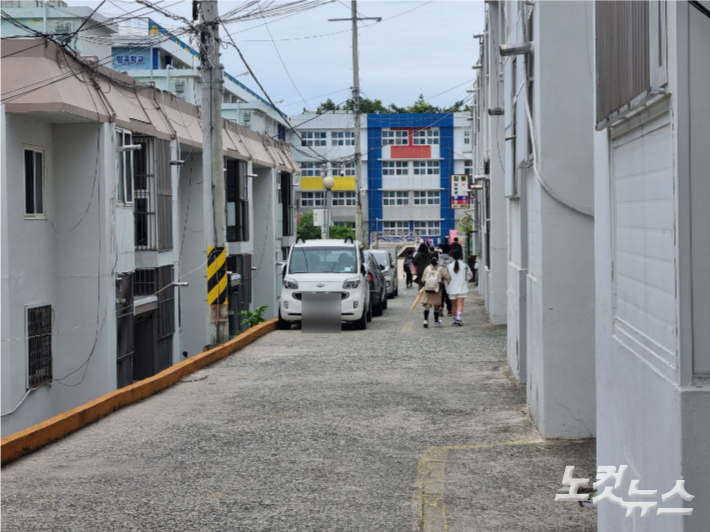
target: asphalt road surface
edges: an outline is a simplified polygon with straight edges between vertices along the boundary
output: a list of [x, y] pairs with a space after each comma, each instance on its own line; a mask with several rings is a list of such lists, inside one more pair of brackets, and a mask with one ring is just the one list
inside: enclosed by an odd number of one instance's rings
[[402, 289], [382, 318], [375, 318], [366, 331], [345, 330], [340, 334], [305, 334], [297, 329], [273, 332], [228, 358], [187, 377], [169, 389], [106, 418], [2, 469], [2, 531], [14, 531], [242, 531], [493, 532], [498, 531], [595, 532], [596, 510], [554, 501], [566, 465], [576, 465], [575, 476], [594, 476], [594, 442], [541, 441], [527, 413], [524, 387], [515, 383], [505, 363], [505, 328], [488, 325], [480, 300], [473, 295], [466, 303], [463, 327], [452, 327], [446, 317], [444, 327], [423, 329], [420, 309], [408, 315], [415, 291]]

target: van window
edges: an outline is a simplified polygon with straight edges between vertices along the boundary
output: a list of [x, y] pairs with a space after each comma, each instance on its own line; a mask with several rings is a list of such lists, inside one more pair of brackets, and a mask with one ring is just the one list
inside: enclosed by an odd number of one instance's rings
[[357, 260], [354, 247], [298, 247], [293, 249], [291, 260], [289, 266], [289, 273], [352, 273], [357, 272]]

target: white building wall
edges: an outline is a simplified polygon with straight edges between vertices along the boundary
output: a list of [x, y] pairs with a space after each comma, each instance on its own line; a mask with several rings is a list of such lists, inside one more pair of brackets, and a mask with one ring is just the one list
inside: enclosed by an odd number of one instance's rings
[[[507, 243], [507, 209], [505, 196], [503, 160], [498, 156], [505, 150], [505, 134], [502, 116], [487, 116], [490, 147], [489, 155], [490, 161], [490, 210], [489, 214], [491, 231], [486, 237], [489, 241], [490, 267], [486, 263], [485, 256], [483, 261], [479, 266], [479, 284], [483, 285], [482, 292], [490, 321], [494, 324], [505, 324], [507, 320], [507, 266], [508, 262]], [[499, 47], [502, 41], [497, 29], [500, 22], [500, 3], [489, 4], [487, 24], [490, 32], [487, 61], [490, 69], [486, 90], [490, 108], [503, 106], [503, 85], [498, 75]]]
[[266, 305], [268, 309], [264, 315], [267, 320], [276, 317], [278, 313], [277, 299], [280, 294], [280, 279], [281, 269], [277, 267], [276, 263], [281, 260], [281, 239], [277, 237], [281, 229], [277, 227], [276, 198], [276, 170], [254, 165], [253, 170], [256, 175], [253, 182], [254, 197], [254, 213], [253, 236], [255, 244], [252, 266], [257, 269], [252, 272], [253, 300], [254, 308]]
[[[599, 508], [599, 530], [700, 532], [708, 529], [710, 507], [702, 502], [709, 498], [710, 386], [707, 372], [710, 348], [707, 323], [710, 298], [708, 289], [710, 245], [707, 229], [710, 219], [706, 205], [710, 192], [707, 170], [710, 158], [706, 140], [710, 134], [710, 111], [705, 103], [710, 76], [710, 60], [705, 52], [710, 45], [709, 20], [687, 3], [668, 2], [668, 96], [612, 132], [597, 132], [595, 146], [597, 221], [596, 229], [597, 371], [598, 420], [597, 463], [628, 464], [632, 477], [665, 494], [678, 479], [684, 479], [686, 491], [696, 498], [682, 505], [693, 510], [692, 516], [680, 518], [625, 518], [622, 510], [609, 504]], [[662, 507], [680, 507], [678, 500], [658, 504]]]
[[[114, 166], [106, 164], [106, 158], [113, 159], [111, 126], [95, 124], [51, 124], [25, 116], [6, 115], [4, 124], [6, 180], [2, 207], [6, 214], [3, 237], [8, 253], [3, 255], [3, 339], [25, 337], [26, 306], [51, 303], [53, 309], [52, 346], [54, 383], [31, 392], [15, 413], [3, 417], [1, 433], [5, 436], [90, 400], [115, 388], [116, 362], [115, 353], [116, 339], [114, 266], [116, 262], [114, 228], [110, 222], [115, 188]], [[24, 219], [23, 150], [25, 145], [44, 148], [46, 164], [46, 219], [28, 220]], [[25, 340], [4, 342], [2, 353], [2, 401], [4, 414], [14, 408], [26, 393], [28, 348]], [[92, 195], [94, 176], [97, 184]]]
[[180, 326], [179, 333], [182, 352], [186, 352], [188, 356], [196, 355], [203, 351], [207, 341], [207, 325], [209, 317], [207, 301], [206, 253], [204, 235], [202, 161], [202, 151], [193, 150], [190, 154], [185, 156], [185, 162], [180, 173], [179, 198], [180, 208], [179, 212], [180, 230], [175, 236], [181, 247], [179, 254], [179, 266], [177, 275], [190, 284], [177, 291], [176, 310], [180, 315]]

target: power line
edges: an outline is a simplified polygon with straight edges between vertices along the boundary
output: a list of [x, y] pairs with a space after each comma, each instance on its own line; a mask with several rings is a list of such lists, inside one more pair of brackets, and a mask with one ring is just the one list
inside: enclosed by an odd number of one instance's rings
[[[275, 50], [284, 69], [292, 84], [296, 91], [306, 104], [308, 106], [302, 94], [298, 88], [289, 71], [277, 46], [272, 34], [270, 27], [268, 23], [266, 23], [266, 19], [264, 16], [264, 21], [266, 25], [266, 28], [270, 37]], [[259, 1], [259, 7], [261, 4]]]
[[[247, 62], [239, 47], [236, 44], [231, 34], [223, 23], [222, 25], [226, 34], [230, 40], [230, 44], [236, 49], [242, 61], [248, 70], [253, 79], [254, 79], [266, 97], [277, 112], [283, 116], [282, 112], [273, 102], [273, 101], [261, 83], [255, 75], [253, 71]], [[303, 140], [288, 120], [286, 122], [289, 128], [302, 143]], [[327, 160], [311, 148], [318, 158], [327, 162]]]

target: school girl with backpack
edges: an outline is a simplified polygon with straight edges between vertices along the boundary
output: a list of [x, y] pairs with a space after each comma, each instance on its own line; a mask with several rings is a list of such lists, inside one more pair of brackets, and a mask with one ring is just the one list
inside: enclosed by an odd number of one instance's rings
[[424, 307], [424, 318], [423, 327], [428, 328], [428, 321], [431, 307], [434, 307], [434, 327], [441, 327], [442, 323], [440, 319], [440, 315], [442, 311], [442, 292], [443, 282], [448, 282], [451, 278], [449, 272], [444, 267], [440, 266], [436, 257], [432, 257], [430, 261], [430, 265], [426, 267], [422, 275], [423, 287], [423, 292], [421, 302]]
[[448, 295], [452, 302], [453, 320], [452, 325], [462, 326], [462, 315], [465, 297], [468, 292], [468, 281], [474, 276], [469, 267], [463, 260], [463, 256], [462, 251], [458, 248], [453, 248], [451, 252], [451, 256], [453, 260], [447, 267], [447, 272], [449, 275], [449, 280], [446, 284]]

